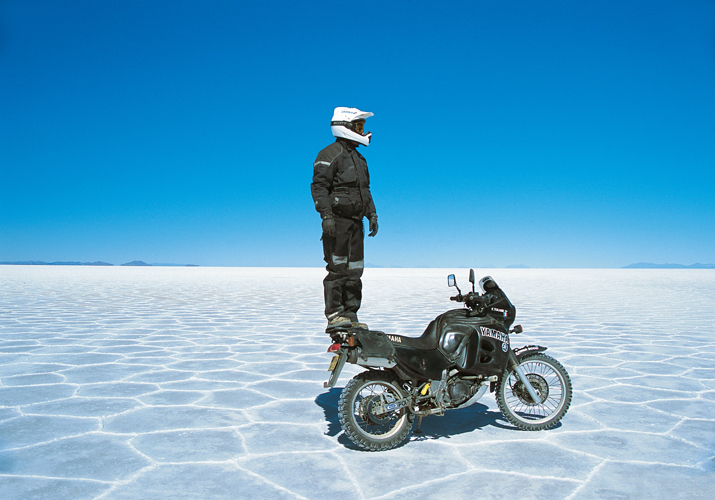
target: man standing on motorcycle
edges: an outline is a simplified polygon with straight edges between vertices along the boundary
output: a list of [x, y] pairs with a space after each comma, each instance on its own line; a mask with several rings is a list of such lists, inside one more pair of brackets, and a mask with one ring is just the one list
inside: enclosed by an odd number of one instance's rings
[[315, 161], [311, 192], [316, 210], [321, 214], [323, 234], [322, 238], [327, 274], [323, 282], [324, 286], [325, 314], [328, 320], [328, 328], [349, 327], [367, 328], [365, 324], [359, 322], [357, 315], [361, 302], [362, 292], [361, 278], [364, 266], [364, 241], [363, 216], [369, 219], [369, 236], [375, 236], [378, 230], [377, 217], [369, 186], [369, 173], [365, 159], [357, 150], [359, 145], [370, 145], [371, 132], [364, 132], [365, 119], [374, 115], [370, 112], [364, 112], [355, 108], [337, 107], [331, 121], [331, 129], [336, 141], [320, 151]]

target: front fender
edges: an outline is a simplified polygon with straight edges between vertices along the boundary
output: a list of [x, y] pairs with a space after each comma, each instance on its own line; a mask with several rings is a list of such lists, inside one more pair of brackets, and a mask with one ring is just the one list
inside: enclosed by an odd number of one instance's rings
[[534, 354], [546, 351], [548, 348], [536, 345], [527, 345], [529, 346], [524, 346], [513, 350], [513, 352], [516, 357], [519, 364], [523, 358], [528, 356]]

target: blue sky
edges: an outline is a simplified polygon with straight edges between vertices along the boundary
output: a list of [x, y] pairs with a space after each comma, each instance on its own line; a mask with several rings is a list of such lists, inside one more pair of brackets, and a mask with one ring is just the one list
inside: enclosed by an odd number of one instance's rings
[[366, 262], [382, 266], [485, 267], [521, 264], [533, 267], [619, 267], [636, 262], [715, 263], [715, 2], [711, 0], [655, 1], [530, 1], [258, 2], [138, 0], [0, 0], [0, 260], [100, 260], [118, 264], [134, 260], [222, 266], [323, 266], [319, 219], [310, 197], [312, 163], [319, 150], [333, 141], [328, 124], [335, 106], [351, 106], [376, 113], [367, 123], [374, 143], [361, 150], [368, 161], [381, 230], [376, 238], [366, 238]]

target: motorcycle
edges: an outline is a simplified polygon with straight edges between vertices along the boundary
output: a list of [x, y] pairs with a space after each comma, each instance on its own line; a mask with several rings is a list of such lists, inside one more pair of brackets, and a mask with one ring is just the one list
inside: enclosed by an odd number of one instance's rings
[[422, 335], [416, 338], [352, 327], [328, 329], [332, 342], [327, 352], [334, 354], [328, 369], [331, 374], [324, 387], [333, 388], [346, 362], [359, 365], [368, 369], [352, 378], [342, 390], [338, 405], [339, 420], [346, 435], [358, 447], [372, 451], [390, 450], [405, 441], [416, 417], [418, 434], [423, 417], [430, 415], [443, 416], [446, 410], [466, 408], [479, 400], [487, 391], [494, 392], [499, 409], [507, 420], [518, 428], [529, 431], [545, 430], [554, 427], [565, 415], [571, 402], [572, 388], [568, 373], [558, 361], [544, 354], [546, 347], [530, 345], [512, 349], [509, 335], [523, 332], [521, 325], [512, 326], [517, 310], [490, 275], [478, 281], [482, 294], [475, 291], [474, 271], [470, 270], [469, 275], [472, 291], [463, 295], [453, 274], [448, 276], [448, 286], [456, 288], [458, 294], [449, 299], [464, 304], [465, 308], [449, 310], [431, 321]]

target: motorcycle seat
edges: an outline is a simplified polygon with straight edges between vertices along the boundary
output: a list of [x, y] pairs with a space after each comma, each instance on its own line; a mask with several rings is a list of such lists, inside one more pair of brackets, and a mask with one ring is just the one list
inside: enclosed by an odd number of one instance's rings
[[437, 349], [438, 343], [437, 326], [437, 321], [431, 321], [426, 329], [420, 337], [410, 337], [398, 335], [389, 335], [390, 338], [398, 338], [397, 342], [393, 341], [397, 346], [406, 347], [419, 350], [432, 350]]

